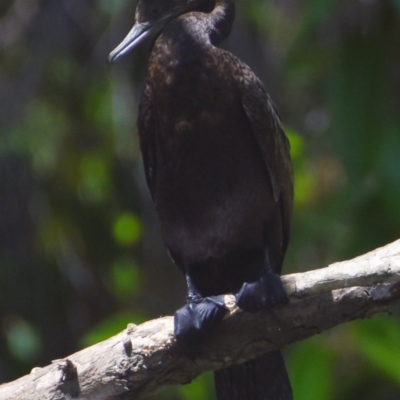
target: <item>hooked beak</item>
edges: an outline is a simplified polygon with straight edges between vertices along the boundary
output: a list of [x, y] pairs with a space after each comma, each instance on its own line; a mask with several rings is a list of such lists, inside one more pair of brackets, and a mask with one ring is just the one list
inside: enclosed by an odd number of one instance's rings
[[140, 23], [136, 22], [132, 29], [125, 38], [120, 45], [111, 52], [108, 59], [111, 64], [115, 62], [117, 59], [126, 54], [138, 45], [143, 41], [150, 36], [154, 34], [158, 34], [170, 20], [173, 16], [173, 14], [168, 14], [159, 20], [154, 22], [146, 22]]
[[149, 23], [136, 23], [131, 30], [125, 38], [110, 54], [108, 59], [111, 64], [115, 62], [117, 59], [126, 54], [143, 41], [154, 32], [153, 25]]

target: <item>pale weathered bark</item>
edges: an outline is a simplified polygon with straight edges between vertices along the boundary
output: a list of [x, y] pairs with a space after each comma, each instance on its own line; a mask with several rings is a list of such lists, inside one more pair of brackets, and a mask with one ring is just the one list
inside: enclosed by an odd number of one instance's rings
[[131, 325], [123, 332], [105, 341], [41, 368], [35, 368], [30, 374], [15, 381], [0, 386], [0, 400], [10, 399], [29, 400], [83, 399], [88, 400], [123, 399], [138, 399], [169, 385], [186, 383], [205, 371], [214, 370], [233, 363], [241, 362], [263, 352], [283, 347], [291, 343], [309, 337], [338, 324], [388, 310], [400, 299], [400, 240], [352, 260], [333, 264], [326, 268], [308, 272], [284, 276], [283, 281], [290, 299], [290, 304], [270, 312], [262, 312], [252, 315], [238, 311], [231, 302], [233, 297], [227, 297], [227, 302], [232, 308], [232, 312], [205, 346], [203, 357], [192, 361], [183, 356], [173, 337], [173, 317], [167, 317], [147, 322], [139, 326]]

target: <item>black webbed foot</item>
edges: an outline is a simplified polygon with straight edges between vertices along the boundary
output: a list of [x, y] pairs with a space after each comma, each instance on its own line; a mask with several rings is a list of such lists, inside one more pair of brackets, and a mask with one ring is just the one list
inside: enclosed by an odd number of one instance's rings
[[227, 312], [224, 302], [224, 296], [213, 296], [211, 297], [201, 298], [196, 301], [191, 301], [183, 307], [175, 312], [174, 321], [174, 330], [175, 336], [184, 353], [190, 358], [194, 358], [201, 354], [201, 347], [204, 340], [223, 319]]
[[278, 274], [272, 273], [264, 273], [257, 281], [249, 283], [244, 283], [241, 289], [236, 296], [237, 305], [244, 311], [252, 313], [265, 309], [270, 309], [278, 305], [283, 305], [288, 303], [288, 298]]

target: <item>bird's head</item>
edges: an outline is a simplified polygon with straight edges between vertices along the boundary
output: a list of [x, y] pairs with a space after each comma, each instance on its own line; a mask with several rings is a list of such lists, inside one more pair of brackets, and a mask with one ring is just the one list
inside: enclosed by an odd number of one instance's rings
[[215, 4], [215, 0], [139, 0], [136, 10], [135, 17], [135, 24], [124, 40], [109, 54], [109, 62], [113, 63], [120, 57], [126, 54], [148, 37], [160, 33], [167, 24], [173, 19], [188, 12], [195, 11], [211, 11]]

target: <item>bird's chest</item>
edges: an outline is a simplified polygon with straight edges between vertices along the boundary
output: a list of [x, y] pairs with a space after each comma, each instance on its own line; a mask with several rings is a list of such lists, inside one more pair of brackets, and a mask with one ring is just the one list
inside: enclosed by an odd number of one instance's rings
[[156, 203], [160, 213], [165, 213], [175, 220], [187, 221], [200, 216], [203, 222], [215, 219], [215, 214], [226, 213], [233, 214], [254, 189], [260, 187], [260, 180], [264, 179], [265, 169], [260, 152], [253, 137], [249, 123], [242, 106], [240, 97], [236, 91], [235, 86], [215, 72], [206, 69], [197, 74], [192, 73], [190, 79], [186, 79], [178, 85], [164, 85], [162, 92], [157, 90], [154, 97], [154, 120], [158, 169], [155, 181]]
[[[191, 254], [189, 258], [205, 247], [209, 248], [208, 256], [219, 257], [231, 246], [254, 245], [262, 240], [262, 223], [268, 190], [265, 166], [261, 153], [254, 138], [250, 124], [242, 105], [242, 98], [231, 70], [211, 56], [203, 56], [194, 61], [190, 58], [177, 60], [172, 57], [164, 57], [150, 69], [149, 83], [152, 90], [152, 109], [157, 169], [154, 179], [154, 197], [167, 245], [175, 253]], [[245, 230], [247, 234], [236, 234]], [[231, 244], [226, 246], [228, 240]]]
[[231, 76], [218, 68], [215, 68], [213, 61], [206, 58], [196, 62], [188, 62], [191, 60], [165, 60], [162, 68], [157, 71], [157, 75], [152, 79], [155, 89], [155, 102], [160, 113], [164, 115], [167, 114], [173, 118], [193, 117], [202, 110], [208, 108], [216, 111], [220, 109], [231, 109], [237, 95], [235, 86]]
[[160, 157], [167, 163], [172, 160], [167, 153], [172, 152], [180, 155], [180, 161], [193, 151], [199, 155], [205, 145], [210, 152], [214, 146], [219, 147], [225, 139], [223, 133], [228, 133], [234, 119], [238, 123], [244, 116], [239, 94], [231, 75], [216, 65], [216, 59], [211, 55], [207, 54], [200, 57], [177, 59], [173, 57], [165, 57], [159, 60], [150, 80], [154, 95], [153, 100], [157, 142], [159, 143]]
[[201, 193], [205, 198], [210, 195], [213, 199], [217, 199], [223, 185], [226, 193], [226, 187], [238, 187], [246, 178], [247, 163], [251, 160], [261, 159], [242, 105], [240, 93], [230, 66], [225, 64], [216, 52], [197, 51], [185, 57], [174, 57], [174, 53], [169, 52], [170, 47], [167, 42], [164, 50], [158, 48], [150, 64], [149, 82], [153, 93], [153, 109], [158, 168], [156, 183], [160, 198], [172, 193], [186, 199], [187, 203], [195, 201], [193, 193]]

